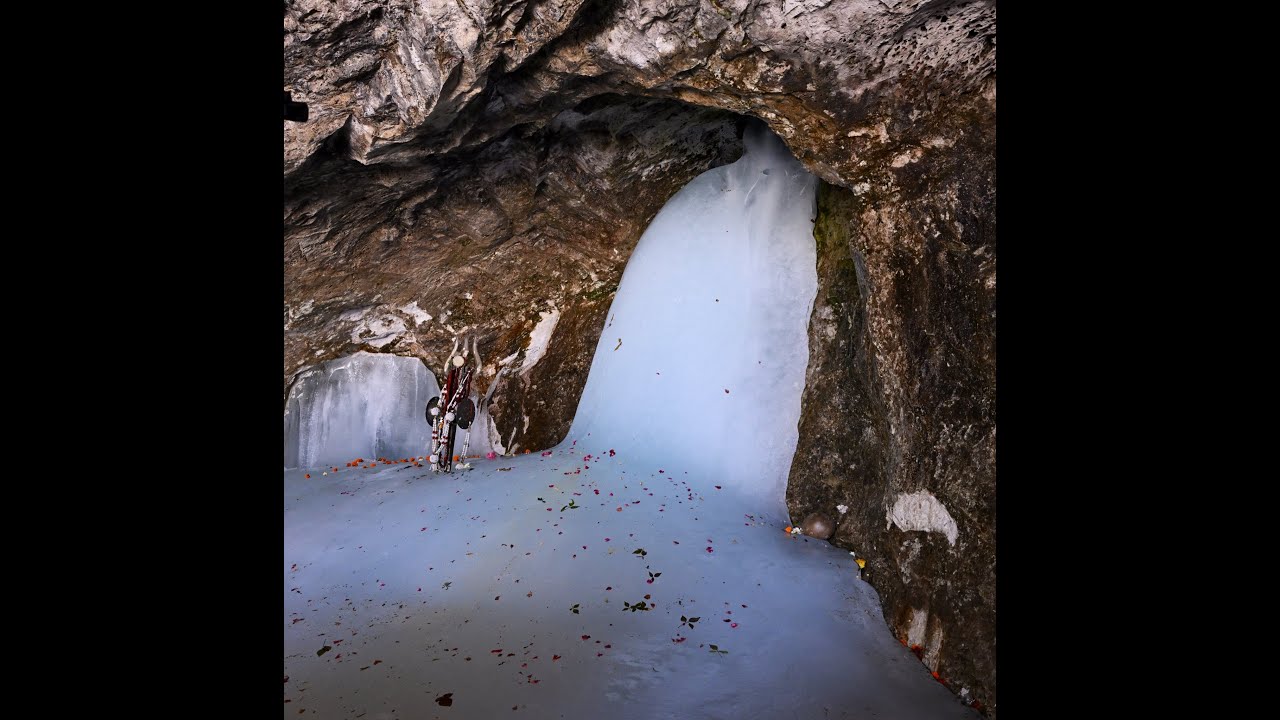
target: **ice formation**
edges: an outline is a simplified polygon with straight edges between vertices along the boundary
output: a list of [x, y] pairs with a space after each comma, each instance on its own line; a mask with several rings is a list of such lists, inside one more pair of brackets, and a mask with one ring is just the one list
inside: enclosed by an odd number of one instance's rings
[[817, 283], [813, 225], [816, 179], [799, 164], [775, 135], [755, 126], [744, 136], [745, 154], [738, 162], [703, 173], [671, 198], [643, 235], [629, 261], [603, 330], [569, 438], [582, 438], [590, 431], [597, 442], [660, 458], [679, 458], [689, 472], [717, 472], [737, 491], [767, 500], [769, 511], [784, 512], [785, 483], [797, 441], [797, 426], [808, 355], [807, 328]]
[[424, 414], [427, 401], [439, 392], [436, 380], [419, 359], [382, 354], [359, 352], [353, 355], [324, 363], [301, 373], [291, 387], [284, 414], [285, 441], [283, 466], [290, 468], [341, 464], [357, 458], [402, 457], [424, 454], [430, 432]]
[[543, 356], [547, 350], [553, 333], [560, 317], [559, 309], [553, 308], [549, 311], [540, 311], [540, 320], [532, 331], [530, 338], [530, 344], [526, 352], [525, 358], [520, 371], [522, 374], [530, 371]]

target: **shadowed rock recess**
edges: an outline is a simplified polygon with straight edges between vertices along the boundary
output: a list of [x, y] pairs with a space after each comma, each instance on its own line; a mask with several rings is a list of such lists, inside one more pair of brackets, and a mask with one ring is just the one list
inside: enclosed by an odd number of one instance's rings
[[475, 338], [484, 364], [475, 389], [484, 394], [494, 382], [492, 415], [507, 451], [548, 448], [567, 434], [618, 282], [640, 235], [667, 199], [699, 173], [737, 159], [747, 118], [762, 119], [821, 180], [817, 220], [818, 292], [810, 325], [808, 380], [786, 501], [794, 521], [819, 511], [835, 522], [834, 542], [867, 559], [865, 574], [881, 595], [888, 624], [954, 690], [995, 716], [995, 27], [995, 3], [958, 0], [476, 0], [443, 4], [402, 0], [297, 0], [284, 6], [284, 89], [311, 109], [308, 123], [284, 122], [284, 397], [300, 371], [361, 350], [416, 357], [438, 370], [459, 334]]

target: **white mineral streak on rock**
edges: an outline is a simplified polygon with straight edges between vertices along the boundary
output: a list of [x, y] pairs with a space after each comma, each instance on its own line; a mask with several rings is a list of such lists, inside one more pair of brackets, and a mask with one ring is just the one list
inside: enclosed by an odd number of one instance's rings
[[365, 344], [375, 348], [381, 348], [392, 342], [406, 332], [407, 328], [403, 320], [398, 317], [389, 315], [367, 321], [362, 321], [352, 330], [351, 341], [358, 344]]
[[539, 311], [541, 319], [531, 333], [529, 346], [526, 351], [525, 358], [520, 370], [521, 375], [527, 373], [546, 353], [551, 338], [560, 316], [560, 310], [553, 308], [549, 311]]
[[927, 610], [912, 608], [912, 616], [907, 631], [907, 641], [909, 646], [919, 645], [923, 646], [925, 641], [928, 615]]
[[900, 494], [887, 514], [886, 528], [895, 523], [902, 531], [914, 531], [937, 532], [945, 535], [951, 545], [955, 544], [958, 534], [957, 525], [945, 507], [931, 494], [926, 491], [907, 494]]
[[417, 300], [398, 308], [403, 312], [413, 318], [416, 326], [421, 325], [432, 320], [433, 316], [422, 310], [418, 307]]

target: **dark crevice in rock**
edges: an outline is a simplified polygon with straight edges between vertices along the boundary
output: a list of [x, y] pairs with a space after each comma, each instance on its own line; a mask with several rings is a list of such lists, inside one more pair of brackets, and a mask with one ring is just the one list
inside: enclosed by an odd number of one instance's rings
[[907, 16], [907, 21], [894, 33], [894, 39], [899, 40], [908, 32], [913, 29], [922, 28], [931, 20], [937, 19], [945, 22], [948, 18], [948, 14], [954, 10], [974, 2], [980, 2], [990, 5], [994, 5], [994, 0], [931, 0], [922, 5]]

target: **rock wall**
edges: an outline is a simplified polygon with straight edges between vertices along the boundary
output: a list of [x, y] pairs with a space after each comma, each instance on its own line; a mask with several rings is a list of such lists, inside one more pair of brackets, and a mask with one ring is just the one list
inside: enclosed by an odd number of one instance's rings
[[[820, 189], [817, 225], [819, 288], [810, 329], [810, 357], [798, 446], [788, 483], [788, 506], [794, 520], [818, 509], [839, 520], [834, 541], [868, 560], [864, 575], [879, 591], [889, 625], [950, 687], [996, 710], [995, 508], [995, 171], [993, 123], [988, 118], [957, 131], [951, 144], [930, 149], [897, 168], [893, 162], [849, 189], [828, 185]], [[835, 509], [841, 504], [850, 509], [843, 517]]]

